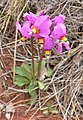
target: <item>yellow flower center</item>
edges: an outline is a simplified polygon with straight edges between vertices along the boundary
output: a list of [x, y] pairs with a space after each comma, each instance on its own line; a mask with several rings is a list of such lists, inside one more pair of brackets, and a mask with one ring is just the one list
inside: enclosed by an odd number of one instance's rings
[[27, 39], [24, 37], [22, 37], [21, 40], [24, 41]]
[[46, 57], [48, 60], [50, 55], [50, 50], [47, 50], [45, 51]]
[[32, 30], [32, 31], [34, 34], [38, 34], [39, 32], [38, 28], [35, 26], [34, 26]]
[[62, 43], [63, 42], [67, 41], [67, 37], [63, 36], [61, 39]]
[[40, 47], [43, 47], [44, 39], [42, 38], [40, 38], [38, 42], [39, 42]]

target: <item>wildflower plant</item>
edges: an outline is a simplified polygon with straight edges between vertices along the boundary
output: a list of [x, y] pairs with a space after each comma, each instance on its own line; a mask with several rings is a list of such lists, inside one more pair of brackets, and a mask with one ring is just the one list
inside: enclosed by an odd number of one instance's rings
[[[24, 20], [22, 26], [17, 20], [16, 23], [16, 27], [19, 31], [20, 32], [22, 37], [21, 36], [21, 41], [25, 42], [27, 40], [31, 41], [32, 57], [32, 66], [27, 64], [22, 64], [21, 67], [16, 67], [16, 73], [15, 84], [22, 86], [27, 85], [27, 91], [30, 95], [31, 97], [31, 101], [29, 102], [33, 105], [37, 97], [37, 94], [36, 87], [39, 87], [42, 91], [45, 87], [42, 81], [41, 82], [40, 77], [42, 69], [43, 68], [45, 67], [45, 60], [43, 60], [44, 52], [47, 60], [48, 59], [49, 59], [51, 52], [52, 48], [56, 46], [57, 48], [58, 54], [62, 54], [62, 49], [63, 45], [69, 52], [70, 48], [69, 43], [67, 38], [66, 35], [66, 27], [64, 23], [65, 19], [65, 16], [63, 15], [55, 16], [55, 18], [51, 20], [50, 16], [44, 14], [44, 11], [41, 11], [38, 17], [37, 15], [32, 13], [33, 12], [25, 13], [23, 14], [23, 18]], [[40, 47], [42, 52], [39, 53], [41, 53], [39, 57], [41, 58], [39, 59], [37, 63], [34, 59], [34, 53], [33, 42], [35, 38], [36, 40], [36, 44]], [[48, 68], [47, 73], [51, 73], [49, 69]], [[48, 74], [47, 74], [48, 76], [50, 75]]]

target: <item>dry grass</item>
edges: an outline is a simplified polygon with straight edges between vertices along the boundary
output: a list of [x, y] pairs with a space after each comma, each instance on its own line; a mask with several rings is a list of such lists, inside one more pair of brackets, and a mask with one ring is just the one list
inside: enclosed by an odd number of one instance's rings
[[[68, 120], [72, 119], [79, 120], [80, 117], [83, 117], [83, 1], [81, 0], [52, 0], [39, 1], [35, 0], [35, 2], [32, 0], [28, 2], [20, 0], [21, 1], [13, 0], [5, 0], [3, 1], [1, 0], [0, 5], [0, 16], [1, 14], [0, 21], [0, 52], [1, 50], [0, 61], [0, 85], [4, 84], [3, 85], [4, 87], [4, 92], [2, 93], [1, 91], [0, 96], [1, 98], [6, 92], [9, 96], [10, 95], [17, 92], [20, 94], [21, 92], [25, 92], [26, 91], [20, 89], [16, 89], [15, 85], [7, 87], [6, 84], [6, 81], [8, 81], [8, 76], [10, 76], [13, 80], [14, 76], [13, 77], [11, 73], [11, 70], [7, 71], [4, 70], [7, 66], [6, 66], [3, 58], [6, 54], [7, 55], [13, 60], [14, 60], [13, 64], [16, 65], [16, 61], [18, 63], [27, 62], [31, 63], [31, 49], [29, 45], [28, 47], [29, 42], [25, 43], [27, 46], [26, 48], [23, 42], [23, 46], [17, 42], [20, 40], [20, 34], [19, 36], [19, 40], [17, 36], [19, 34], [17, 30], [16, 31], [15, 25], [16, 19], [21, 20], [22, 14], [25, 11], [39, 12], [42, 9], [44, 9], [45, 13], [49, 14], [52, 18], [56, 15], [60, 14], [60, 13], [65, 15], [66, 17], [66, 21], [65, 23], [67, 27], [67, 34], [69, 41], [71, 45], [71, 50], [69, 53], [64, 51], [61, 57], [58, 55], [55, 48], [53, 50], [52, 54], [53, 54], [50, 59], [49, 64], [53, 69], [53, 73], [52, 77], [45, 79], [44, 82], [47, 85], [48, 91], [46, 91], [47, 95], [46, 97], [42, 97], [41, 94], [44, 94], [40, 91], [39, 91], [37, 103], [37, 105], [33, 108], [29, 107], [30, 112], [32, 109], [37, 109], [35, 113], [34, 113], [30, 119], [31, 120], [32, 118], [40, 108], [44, 108], [43, 107], [47, 102], [53, 98], [54, 100], [53, 106], [59, 106], [59, 110], [62, 114], [64, 120]], [[37, 48], [35, 44], [34, 43], [35, 53], [35, 59], [39, 58], [38, 57]], [[17, 99], [15, 98], [19, 96], [15, 96], [12, 100], [9, 100], [6, 104], [10, 103], [11, 101], [13, 102], [13, 99]], [[5, 103], [2, 101], [0, 101], [0, 103]], [[46, 99], [42, 102], [40, 102], [44, 99]], [[37, 108], [38, 104], [39, 106], [38, 110]], [[6, 90], [5, 87], [6, 87], [8, 88]], [[3, 69], [5, 72], [3, 73]], [[27, 101], [29, 100], [25, 100], [23, 101]], [[22, 103], [17, 103], [20, 104]]]

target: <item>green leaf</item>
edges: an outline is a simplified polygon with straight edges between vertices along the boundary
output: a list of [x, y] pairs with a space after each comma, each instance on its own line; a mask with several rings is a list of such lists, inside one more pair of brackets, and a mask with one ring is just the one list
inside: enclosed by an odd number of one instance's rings
[[24, 63], [20, 66], [23, 68], [25, 68], [26, 71], [30, 73], [32, 72], [32, 67], [29, 65]]
[[44, 60], [42, 60], [41, 65], [41, 69], [44, 69], [45, 67], [46, 61]]
[[36, 73], [38, 69], [38, 65], [37, 61], [34, 61], [34, 67]]
[[27, 89], [29, 93], [29, 94], [34, 91], [34, 90], [36, 86], [36, 84], [32, 84], [32, 82], [28, 87]]
[[34, 90], [36, 86], [36, 84], [35, 86], [32, 82], [28, 87], [27, 90], [29, 93], [31, 97], [30, 100], [30, 104], [32, 105], [36, 102], [37, 94], [36, 90]]
[[36, 101], [35, 100], [31, 98], [30, 100], [30, 104], [31, 106], [34, 105]]
[[21, 67], [16, 67], [15, 69], [15, 73], [21, 76], [27, 77], [28, 79], [32, 79], [32, 77], [31, 73], [27, 72], [25, 68]]
[[49, 78], [52, 74], [53, 70], [49, 69], [47, 71], [47, 75]]
[[45, 116], [48, 116], [48, 110], [44, 110], [43, 113]]
[[19, 86], [22, 86], [26, 84], [30, 84], [30, 80], [29, 80], [26, 78], [22, 76], [18, 75], [16, 75], [15, 80], [15, 82], [14, 83]]
[[52, 108], [52, 106], [50, 102], [48, 102], [47, 106], [50, 111]]
[[44, 88], [44, 83], [39, 81], [38, 82], [39, 87], [42, 91]]
[[30, 94], [32, 98], [36, 98], [37, 97], [37, 93], [36, 90], [34, 90], [30, 92]]
[[54, 108], [52, 108], [50, 112], [53, 114], [58, 114], [59, 113], [58, 110], [57, 110]]
[[38, 82], [36, 79], [35, 79], [32, 84], [36, 87]]
[[37, 94], [36, 90], [35, 90], [31, 92], [30, 93], [31, 96], [30, 101], [31, 106], [32, 105], [36, 102]]
[[19, 75], [24, 76], [24, 74], [21, 68], [22, 67], [15, 67], [15, 73]]

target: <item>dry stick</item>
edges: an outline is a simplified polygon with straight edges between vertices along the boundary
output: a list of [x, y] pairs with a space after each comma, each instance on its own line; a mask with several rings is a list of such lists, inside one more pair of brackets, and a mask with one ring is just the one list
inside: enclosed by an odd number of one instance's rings
[[41, 66], [42, 58], [43, 60], [44, 51], [43, 49], [40, 57], [40, 59], [38, 65], [38, 79], [40, 76]]
[[[18, 30], [16, 28], [16, 35], [15, 40], [15, 44], [14, 57], [14, 65], [13, 78], [13, 82], [15, 78], [15, 71], [16, 59], [16, 52], [17, 40], [17, 36]], [[27, 1], [25, 5], [19, 14], [17, 18], [17, 21], [19, 21], [19, 19], [21, 16], [29, 1]]]
[[[33, 74], [32, 79], [33, 80], [34, 80], [34, 52], [33, 41], [33, 37], [31, 37], [31, 46], [32, 58], [32, 76]], [[33, 82], [34, 81], [32, 81], [32, 82]]]
[[[64, 93], [64, 105], [66, 109], [67, 96], [67, 87], [64, 91], [65, 95]], [[68, 82], [68, 81], [65, 80], [65, 86], [67, 86]]]

